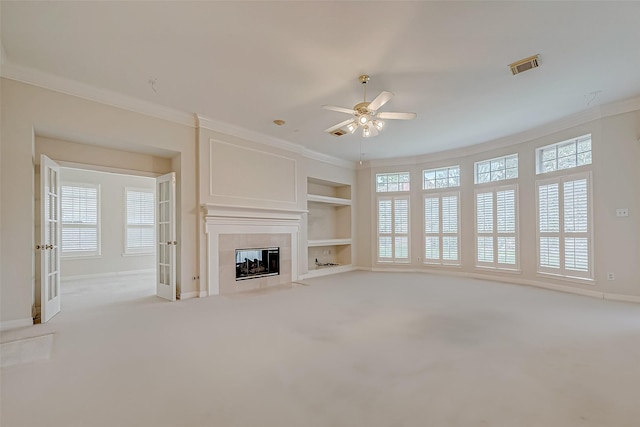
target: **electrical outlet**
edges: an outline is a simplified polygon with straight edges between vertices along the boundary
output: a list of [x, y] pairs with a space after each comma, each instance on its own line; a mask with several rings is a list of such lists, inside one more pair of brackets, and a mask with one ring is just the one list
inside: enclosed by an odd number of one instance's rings
[[607, 279], [610, 280], [615, 280], [615, 274], [613, 272], [609, 272], [608, 274], [607, 272]]
[[619, 217], [628, 217], [629, 215], [629, 210], [626, 208], [620, 208], [616, 209], [616, 216]]

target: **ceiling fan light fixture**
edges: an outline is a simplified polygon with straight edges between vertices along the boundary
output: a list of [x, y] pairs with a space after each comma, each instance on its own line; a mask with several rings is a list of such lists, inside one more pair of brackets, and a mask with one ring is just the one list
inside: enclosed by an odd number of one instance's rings
[[352, 109], [327, 105], [323, 105], [322, 108], [343, 113], [352, 114], [351, 118], [335, 125], [324, 131], [337, 136], [336, 130], [340, 130], [340, 136], [349, 133], [353, 134], [358, 128], [362, 128], [362, 136], [366, 138], [377, 136], [385, 126], [384, 120], [391, 119], [411, 120], [416, 118], [416, 113], [384, 112], [379, 112], [379, 109], [389, 101], [395, 95], [387, 91], [383, 91], [371, 101], [367, 103], [366, 96], [366, 85], [369, 80], [369, 75], [360, 75], [359, 79], [363, 87], [363, 101], [355, 105]]

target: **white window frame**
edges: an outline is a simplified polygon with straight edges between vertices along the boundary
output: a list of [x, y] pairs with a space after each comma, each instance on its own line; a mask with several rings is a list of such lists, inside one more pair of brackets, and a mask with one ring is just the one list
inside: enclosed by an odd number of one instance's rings
[[[375, 184], [376, 193], [385, 193], [406, 192], [410, 192], [410, 172], [388, 172], [386, 173], [380, 173], [376, 174]], [[388, 181], [392, 177], [398, 177], [398, 190], [389, 190], [388, 187], [389, 186]], [[381, 190], [380, 184], [378, 182], [381, 177], [387, 178], [387, 184], [386, 182], [387, 189]], [[402, 181], [402, 183], [406, 183], [406, 189], [400, 189], [401, 178], [402, 180], [406, 177], [407, 181]]]
[[[520, 271], [520, 247], [519, 228], [519, 198], [518, 183], [498, 186], [486, 186], [475, 189], [474, 196], [474, 203], [475, 207], [474, 212], [475, 260], [475, 266], [478, 268], [490, 268], [500, 270], [518, 272]], [[500, 232], [498, 225], [498, 202], [497, 194], [500, 192], [514, 190], [515, 228], [514, 232]], [[491, 232], [478, 232], [478, 193], [492, 193], [492, 228]], [[515, 237], [515, 263], [499, 263], [499, 238]], [[488, 237], [492, 238], [492, 244], [493, 262], [478, 261], [479, 244], [478, 246], [479, 237]]]
[[[512, 154], [485, 160], [474, 162], [474, 184], [483, 185], [506, 180], [517, 179], [519, 172], [519, 162], [518, 153]], [[489, 181], [480, 181], [478, 176], [482, 173], [483, 174], [489, 173]], [[489, 170], [484, 172], [481, 171], [481, 165], [489, 163]], [[514, 160], [515, 158], [516, 167], [507, 167], [507, 163]], [[515, 170], [515, 175], [507, 176], [509, 170]], [[498, 176], [501, 171], [505, 171], [502, 177]], [[500, 161], [504, 161], [504, 166], [500, 166]]]
[[[537, 148], [536, 151], [536, 174], [544, 174], [570, 170], [576, 168], [580, 168], [584, 166], [588, 166], [592, 164], [592, 155], [593, 143], [591, 134], [587, 134], [579, 137], [573, 138], [552, 144]], [[566, 146], [574, 146], [574, 153], [561, 157], [566, 158], [572, 158], [574, 165], [566, 167], [558, 168], [559, 164], [558, 150]], [[589, 150], [579, 151], [579, 144], [588, 141], [589, 143]], [[544, 152], [554, 152], [553, 158], [544, 161]], [[551, 162], [555, 162], [554, 168], [552, 169], [545, 170], [544, 164]], [[588, 163], [586, 160], [580, 161], [580, 154], [588, 154]]]
[[[376, 256], [377, 262], [386, 264], [391, 263], [395, 263], [406, 264], [410, 262], [411, 258], [411, 239], [410, 235], [411, 217], [411, 212], [410, 196], [407, 194], [392, 196], [378, 196], [376, 203]], [[396, 201], [407, 201], [407, 228], [406, 233], [396, 231]], [[380, 201], [390, 201], [391, 205], [391, 227], [390, 232], [380, 232]], [[381, 257], [380, 252], [380, 242], [381, 238], [391, 238], [391, 257]], [[407, 257], [398, 256], [396, 241], [397, 238], [406, 238], [407, 252]]]
[[[422, 171], [422, 190], [435, 190], [447, 188], [458, 187], [460, 186], [460, 165], [451, 166], [424, 170]], [[433, 174], [433, 179], [427, 179], [428, 174]], [[431, 186], [427, 184], [433, 181], [433, 185]]]
[[[542, 275], [551, 275], [571, 280], [588, 281], [592, 282], [594, 278], [593, 250], [594, 246], [593, 233], [593, 211], [592, 207], [593, 197], [592, 177], [591, 171], [568, 174], [553, 173], [555, 176], [539, 180], [535, 182], [536, 205], [536, 232], [537, 272]], [[586, 179], [587, 183], [587, 232], [569, 232], [565, 230], [564, 208], [565, 210], [564, 183]], [[540, 211], [539, 188], [550, 184], [558, 184], [558, 218], [559, 224], [557, 232], [540, 232]], [[565, 245], [567, 237], [586, 238], [588, 243], [588, 268], [587, 272], [566, 268], [566, 260]], [[559, 268], [545, 267], [541, 266], [540, 243], [542, 237], [557, 237], [559, 245], [558, 251], [559, 263]], [[563, 169], [558, 172], [567, 170]]]
[[[423, 249], [423, 263], [430, 265], [439, 265], [460, 266], [461, 262], [461, 235], [460, 212], [460, 191], [441, 191], [439, 192], [425, 192], [423, 195], [423, 228], [424, 232]], [[445, 197], [456, 197], [456, 216], [457, 231], [454, 233], [443, 231], [443, 206], [442, 199]], [[427, 216], [426, 203], [427, 199], [438, 199], [438, 229], [436, 232], [427, 230]], [[444, 250], [443, 249], [445, 237], [450, 238], [455, 236], [457, 243], [457, 259], [443, 259]], [[438, 259], [432, 258], [427, 258], [427, 244], [428, 238], [435, 238], [438, 237]]]
[[[148, 188], [133, 187], [125, 186], [124, 191], [124, 218], [123, 222], [124, 226], [124, 237], [123, 241], [124, 245], [123, 255], [147, 255], [155, 253], [156, 245], [155, 239], [156, 215], [156, 210], [155, 193], [154, 189]], [[135, 192], [150, 193], [153, 198], [151, 209], [152, 209], [153, 221], [151, 224], [130, 224], [128, 219], [129, 217], [128, 212], [129, 214], [128, 193], [130, 192]], [[152, 245], [143, 247], [129, 247], [128, 230], [131, 228], [141, 228], [150, 229], [154, 238]]]
[[[64, 237], [61, 236], [61, 244], [60, 257], [64, 259], [101, 257], [101, 189], [99, 184], [79, 182], [66, 181], [61, 183], [61, 216], [60, 220], [61, 228], [61, 234], [64, 235], [64, 230], [81, 228], [90, 229], [95, 229], [96, 235], [96, 246], [95, 250], [88, 250], [76, 251], [64, 250]], [[64, 187], [91, 188], [96, 190], [96, 224], [82, 223], [64, 222], [64, 214], [62, 211], [64, 203], [63, 200]]]

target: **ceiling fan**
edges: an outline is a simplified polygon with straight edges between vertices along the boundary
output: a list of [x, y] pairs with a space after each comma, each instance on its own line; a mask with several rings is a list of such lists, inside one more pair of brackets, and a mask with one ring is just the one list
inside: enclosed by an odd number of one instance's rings
[[391, 92], [383, 91], [375, 98], [370, 102], [366, 102], [366, 85], [370, 79], [370, 76], [364, 74], [359, 76], [359, 80], [363, 86], [364, 91], [363, 102], [356, 104], [352, 109], [327, 105], [323, 105], [322, 108], [329, 110], [351, 114], [353, 117], [326, 129], [325, 132], [338, 136], [344, 135], [348, 132], [353, 134], [358, 128], [362, 128], [362, 137], [372, 137], [377, 136], [379, 132], [384, 126], [382, 119], [391, 119], [410, 120], [416, 118], [416, 113], [386, 112], [378, 112], [379, 109], [395, 95]]

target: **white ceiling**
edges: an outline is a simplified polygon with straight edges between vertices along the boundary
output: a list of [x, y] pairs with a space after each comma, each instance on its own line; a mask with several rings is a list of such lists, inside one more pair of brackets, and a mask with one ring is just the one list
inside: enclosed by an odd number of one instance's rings
[[[59, 2], [1, 1], [2, 39], [6, 63], [33, 69], [178, 110], [196, 114], [302, 145], [309, 149], [345, 159], [358, 160], [361, 140], [367, 159], [409, 156], [458, 148], [522, 132], [601, 104], [640, 95], [640, 2], [403, 2], [395, 1], [353, 2], [342, 1], [252, 2]], [[384, 89], [396, 94], [381, 110], [417, 112], [418, 118], [412, 121], [389, 121], [381, 136], [363, 140], [359, 135], [331, 136], [322, 130], [349, 117], [345, 114], [321, 109], [323, 103], [351, 108], [363, 98], [358, 76], [363, 73], [371, 75], [367, 101]], [[507, 64], [540, 53], [541, 67], [513, 77]], [[285, 126], [274, 126], [273, 119], [285, 119]]]

